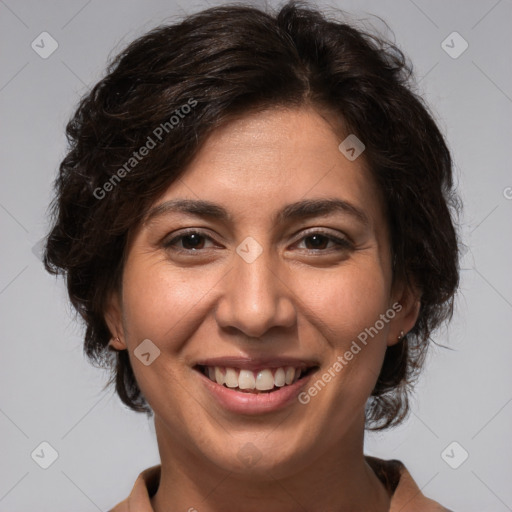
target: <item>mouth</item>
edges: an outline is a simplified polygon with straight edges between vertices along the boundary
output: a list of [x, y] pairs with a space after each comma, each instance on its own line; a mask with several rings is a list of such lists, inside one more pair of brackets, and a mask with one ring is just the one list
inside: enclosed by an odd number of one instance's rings
[[302, 389], [306, 387], [312, 378], [314, 373], [320, 370], [320, 361], [316, 359], [306, 359], [291, 357], [267, 355], [263, 357], [229, 356], [212, 358], [195, 361], [192, 367], [199, 379], [203, 384], [202, 390], [221, 411], [246, 417], [277, 413], [299, 403], [297, 398]]
[[230, 366], [199, 364], [193, 368], [213, 382], [219, 385], [237, 392], [248, 394], [270, 394], [287, 387], [292, 386], [298, 381], [307, 377], [319, 368], [317, 365], [306, 365], [302, 364], [297, 366], [287, 365], [270, 367], [250, 368], [241, 368], [234, 365]]

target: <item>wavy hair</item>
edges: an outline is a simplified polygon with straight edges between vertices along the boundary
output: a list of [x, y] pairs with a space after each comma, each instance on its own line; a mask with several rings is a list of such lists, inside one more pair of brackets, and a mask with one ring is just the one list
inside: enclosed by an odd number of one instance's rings
[[[65, 274], [70, 301], [85, 322], [84, 351], [93, 364], [112, 369], [110, 379], [123, 403], [135, 411], [153, 413], [137, 384], [127, 351], [115, 351], [108, 345], [111, 335], [103, 317], [108, 296], [121, 282], [127, 237], [155, 199], [175, 181], [214, 129], [247, 112], [281, 107], [292, 108], [311, 106], [335, 116], [348, 133], [354, 133], [367, 146], [363, 156], [384, 198], [394, 264], [392, 278], [415, 284], [421, 291], [421, 308], [415, 327], [397, 344], [387, 349], [382, 369], [366, 408], [367, 428], [382, 429], [399, 423], [407, 416], [409, 391], [423, 364], [432, 331], [452, 315], [454, 294], [459, 282], [457, 235], [453, 224], [458, 202], [453, 186], [451, 158], [445, 140], [423, 100], [414, 91], [411, 66], [396, 45], [299, 2], [289, 2], [273, 13], [242, 5], [217, 6], [153, 30], [133, 42], [111, 62], [103, 79], [83, 97], [67, 127], [68, 151], [59, 168], [52, 211], [54, 220], [46, 244], [45, 263], [48, 272]], [[121, 170], [159, 125], [166, 128], [165, 138], [141, 161], [122, 174]], [[186, 116], [184, 106], [192, 102], [196, 102]]]

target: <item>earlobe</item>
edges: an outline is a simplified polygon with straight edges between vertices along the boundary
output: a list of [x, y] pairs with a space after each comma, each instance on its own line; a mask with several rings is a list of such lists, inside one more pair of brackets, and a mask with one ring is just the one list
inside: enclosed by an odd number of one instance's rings
[[415, 287], [405, 286], [398, 301], [401, 307], [400, 311], [397, 313], [390, 326], [387, 344], [389, 346], [394, 345], [399, 342], [414, 328], [420, 312], [421, 306], [421, 292]]
[[123, 350], [127, 348], [125, 343], [118, 336], [114, 337], [112, 337], [109, 342], [108, 345], [116, 350]]
[[117, 350], [123, 350], [127, 348], [124, 339], [124, 333], [122, 323], [122, 316], [119, 298], [117, 293], [113, 293], [108, 301], [104, 317], [112, 337], [109, 342], [108, 345]]

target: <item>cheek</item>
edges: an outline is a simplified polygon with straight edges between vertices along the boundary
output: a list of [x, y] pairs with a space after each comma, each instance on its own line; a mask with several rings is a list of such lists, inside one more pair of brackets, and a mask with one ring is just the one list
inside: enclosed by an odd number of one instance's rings
[[[173, 411], [173, 425], [179, 430], [188, 421], [183, 410], [183, 404], [187, 404], [190, 399], [189, 392], [183, 384], [189, 379], [188, 368], [181, 364], [180, 357], [183, 348], [199, 326], [206, 311], [208, 293], [219, 279], [206, 273], [186, 271], [170, 267], [165, 261], [140, 256], [136, 260], [126, 262], [123, 279], [123, 325], [126, 342], [129, 348], [131, 364], [138, 384], [143, 394], [155, 412], [160, 412], [169, 406]], [[147, 366], [138, 359], [136, 348], [146, 339], [150, 340], [160, 351], [155, 359]], [[156, 353], [150, 344], [151, 357]]]
[[324, 367], [301, 396], [304, 403], [309, 403], [318, 418], [325, 417], [328, 431], [327, 437], [336, 436], [347, 422], [347, 418], [355, 418], [363, 408], [375, 385], [380, 371], [387, 346], [388, 323], [380, 321], [381, 315], [385, 314], [389, 306], [389, 285], [386, 275], [378, 265], [349, 265], [335, 272], [324, 275], [306, 295], [310, 318], [326, 347]]
[[303, 283], [302, 288], [296, 292], [301, 295], [308, 308], [317, 320], [318, 327], [326, 332], [322, 333], [330, 340], [333, 346], [342, 349], [367, 328], [374, 325], [381, 314], [385, 312], [389, 302], [389, 285], [385, 275], [379, 265], [369, 264], [349, 264], [319, 276], [317, 273], [315, 279], [296, 280]]
[[179, 348], [182, 342], [198, 325], [202, 311], [208, 300], [208, 295], [222, 276], [220, 272], [202, 272], [198, 269], [188, 270], [172, 268], [163, 261], [143, 261], [139, 260], [135, 266], [127, 262], [123, 284], [123, 300], [124, 324], [128, 343], [132, 345], [148, 338], [159, 344], [165, 343], [165, 349], [173, 352]]

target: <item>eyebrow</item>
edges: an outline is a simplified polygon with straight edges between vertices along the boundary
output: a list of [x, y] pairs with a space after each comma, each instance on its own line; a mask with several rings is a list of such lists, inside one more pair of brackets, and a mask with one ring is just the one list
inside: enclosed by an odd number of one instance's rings
[[[283, 223], [289, 221], [329, 215], [335, 213], [342, 213], [350, 216], [366, 226], [370, 226], [370, 220], [364, 211], [347, 201], [336, 198], [308, 199], [289, 204], [282, 209], [275, 217], [273, 221], [279, 223]], [[148, 223], [152, 220], [163, 215], [176, 212], [229, 222], [233, 219], [229, 212], [223, 207], [215, 203], [203, 200], [177, 199], [173, 199], [160, 204], [152, 208], [145, 217], [144, 223]]]

